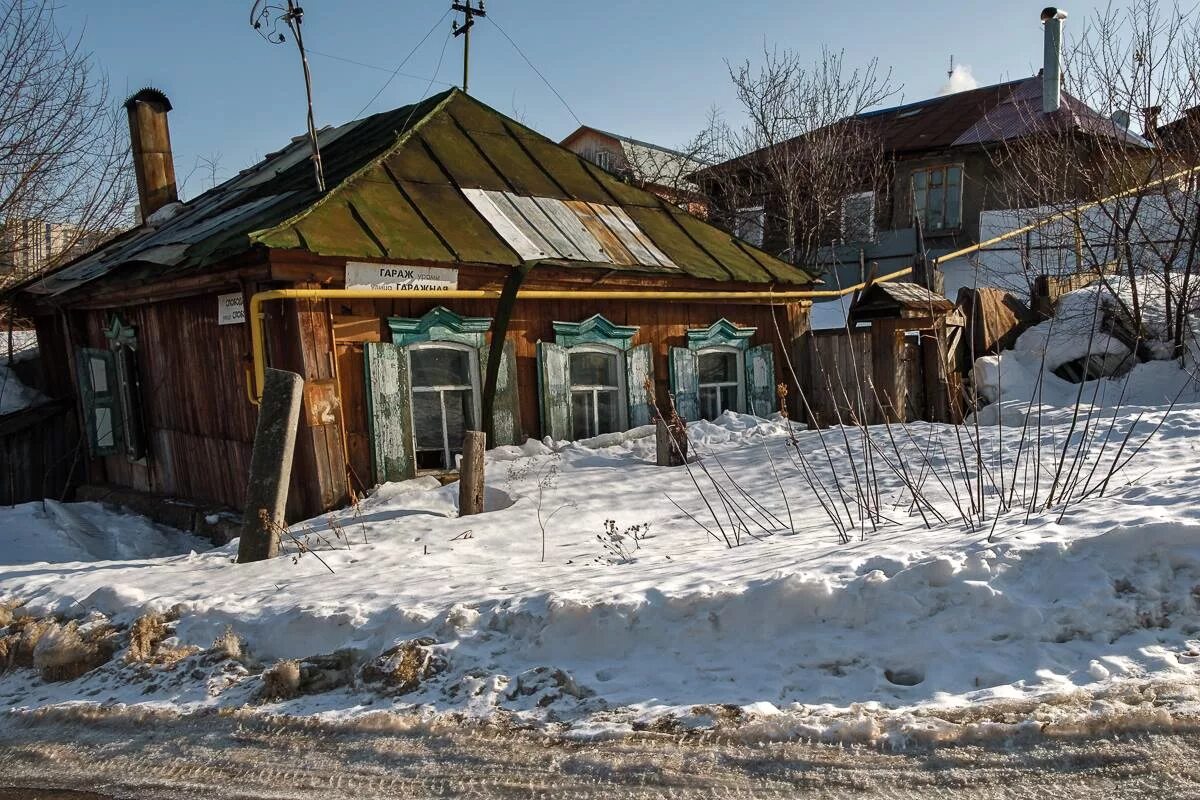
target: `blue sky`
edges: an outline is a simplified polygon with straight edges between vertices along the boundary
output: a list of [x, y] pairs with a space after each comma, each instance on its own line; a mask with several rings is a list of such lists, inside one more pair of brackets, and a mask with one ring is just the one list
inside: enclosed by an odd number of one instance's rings
[[[815, 53], [823, 45], [846, 50], [848, 63], [863, 63], [873, 57], [892, 68], [906, 100], [932, 96], [945, 81], [949, 59], [968, 65], [981, 85], [1032, 74], [1041, 64], [1040, 3], [929, 0], [919, 3], [866, 0], [838, 3], [786, 0], [646, 0], [490, 0], [489, 17], [513, 39], [585, 123], [669, 146], [683, 144], [702, 127], [711, 106], [736, 112], [725, 64], [761, 55], [764, 43]], [[108, 76], [118, 100], [147, 83], [163, 89], [172, 100], [171, 130], [179, 179], [186, 177], [200, 157], [220, 156], [221, 175], [226, 177], [280, 146], [304, 128], [303, 85], [294, 44], [268, 45], [249, 27], [250, 0], [62, 0], [59, 23], [80, 35]], [[318, 124], [338, 124], [354, 117], [383, 86], [391, 72], [449, 8], [440, 0], [306, 0], [304, 29], [313, 75]], [[489, 20], [480, 20], [472, 32], [471, 94], [558, 140], [575, 129], [575, 119]], [[450, 40], [448, 15], [402, 69], [414, 77], [396, 76], [366, 113], [402, 105], [461, 80], [461, 38]], [[1081, 23], [1097, 3], [1071, 5], [1068, 26]], [[188, 197], [207, 187], [208, 176], [195, 173], [184, 188]]]

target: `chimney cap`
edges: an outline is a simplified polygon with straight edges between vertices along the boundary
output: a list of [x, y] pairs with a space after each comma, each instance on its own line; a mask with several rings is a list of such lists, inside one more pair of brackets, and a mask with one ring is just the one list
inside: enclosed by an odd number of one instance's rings
[[1053, 19], [1064, 20], [1068, 16], [1066, 11], [1053, 7], [1045, 7], [1041, 13], [1040, 18], [1043, 23]]
[[172, 111], [172, 106], [166, 95], [160, 90], [156, 88], [147, 86], [130, 96], [123, 104], [126, 109], [130, 110], [139, 102], [153, 103], [161, 106], [163, 111]]

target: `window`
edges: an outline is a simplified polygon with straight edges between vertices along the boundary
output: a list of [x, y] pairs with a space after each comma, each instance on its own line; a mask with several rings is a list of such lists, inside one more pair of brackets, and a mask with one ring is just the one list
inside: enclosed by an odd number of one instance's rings
[[742, 364], [742, 352], [733, 346], [723, 346], [704, 349], [698, 352], [698, 381], [700, 413], [704, 419], [714, 420], [726, 410], [741, 411], [744, 405], [742, 401], [744, 368]]
[[140, 392], [140, 379], [137, 360], [137, 332], [114, 315], [103, 333], [109, 344], [107, 349], [82, 348], [79, 352], [79, 385], [90, 450], [93, 456], [108, 456], [123, 453], [130, 462], [144, 463], [146, 452]]
[[841, 218], [841, 237], [845, 243], [857, 243], [874, 241], [874, 224], [875, 196], [873, 191], [869, 191], [847, 195], [842, 199]]
[[960, 227], [961, 220], [962, 165], [943, 165], [913, 172], [912, 179], [914, 215], [920, 219], [925, 231], [932, 232]]
[[572, 347], [569, 354], [569, 369], [572, 427], [575, 438], [587, 438], [624, 429], [625, 396], [624, 387], [623, 353], [613, 347], [600, 344], [591, 344]]
[[477, 355], [473, 349], [464, 345], [442, 342], [430, 342], [411, 345], [409, 352], [411, 380], [413, 433], [415, 441], [416, 468], [420, 470], [448, 470], [454, 468], [456, 455], [460, 454], [465, 430], [476, 429], [479, 416], [477, 405]]
[[608, 149], [596, 149], [592, 155], [592, 161], [601, 168], [608, 171], [613, 171], [613, 154]]
[[735, 215], [733, 232], [735, 236], [757, 247], [762, 247], [764, 241], [765, 221], [765, 210], [763, 206], [738, 208]]

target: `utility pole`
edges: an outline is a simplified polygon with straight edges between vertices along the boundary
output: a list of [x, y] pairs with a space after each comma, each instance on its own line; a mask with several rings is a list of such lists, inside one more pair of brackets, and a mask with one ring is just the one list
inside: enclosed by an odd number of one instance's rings
[[464, 23], [460, 26], [456, 19], [453, 24], [453, 36], [464, 35], [463, 74], [462, 89], [464, 93], [468, 93], [470, 28], [474, 25], [474, 16], [486, 17], [486, 12], [484, 6], [484, 0], [479, 0], [478, 7], [472, 7], [472, 0], [466, 0], [462, 2], [452, 2], [452, 10], [464, 13]]

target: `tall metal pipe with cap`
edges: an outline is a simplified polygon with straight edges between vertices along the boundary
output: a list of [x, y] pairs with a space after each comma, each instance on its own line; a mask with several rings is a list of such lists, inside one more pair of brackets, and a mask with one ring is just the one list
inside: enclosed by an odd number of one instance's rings
[[1042, 93], [1044, 113], [1052, 113], [1061, 107], [1061, 59], [1062, 25], [1067, 16], [1065, 11], [1052, 7], [1046, 7], [1041, 13], [1040, 17], [1044, 25], [1044, 63], [1042, 77], [1043, 84]]
[[143, 220], [167, 204], [178, 201], [178, 196], [167, 117], [172, 107], [167, 97], [161, 91], [147, 87], [132, 95], [124, 104], [128, 114], [133, 160], [138, 190], [141, 215]]

